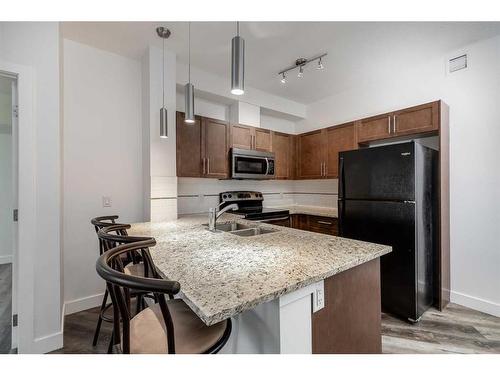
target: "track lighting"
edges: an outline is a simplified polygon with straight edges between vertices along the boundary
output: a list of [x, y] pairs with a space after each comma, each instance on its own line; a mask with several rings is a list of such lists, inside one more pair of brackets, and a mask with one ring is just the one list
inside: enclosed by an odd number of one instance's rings
[[320, 56], [318, 63], [317, 69], [319, 70], [323, 70], [324, 68], [323, 64], [322, 63], [322, 59]]
[[294, 69], [298, 68], [298, 72], [297, 77], [302, 79], [304, 75], [304, 69], [307, 64], [314, 61], [318, 60], [317, 70], [323, 70], [324, 66], [322, 60], [323, 56], [324, 57], [328, 55], [325, 53], [309, 59], [303, 58], [298, 58], [293, 65], [285, 69], [281, 70], [278, 74], [280, 78], [281, 83], [284, 84], [287, 82], [286, 77], [286, 73]]
[[298, 78], [302, 78], [303, 76], [303, 66], [302, 64], [299, 68], [299, 71], [297, 76]]
[[281, 80], [280, 80], [282, 84], [285, 84], [286, 82], [286, 75], [283, 71], [282, 76]]

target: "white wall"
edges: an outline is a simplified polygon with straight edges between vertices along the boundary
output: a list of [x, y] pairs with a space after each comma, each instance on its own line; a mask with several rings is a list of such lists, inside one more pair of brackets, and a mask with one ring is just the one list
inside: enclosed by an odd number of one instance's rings
[[[450, 107], [450, 154], [451, 275], [452, 301], [500, 316], [500, 271], [500, 239], [498, 235], [500, 219], [499, 189], [500, 183], [500, 148], [498, 144], [500, 137], [500, 105], [500, 36], [492, 39], [482, 41], [416, 67], [403, 66], [400, 72], [394, 72], [392, 78], [361, 87], [354, 87], [338, 95], [326, 98], [309, 106], [307, 119], [296, 125], [298, 132], [340, 123], [439, 99], [443, 99]], [[469, 69], [447, 74], [445, 61], [463, 51], [468, 53]]]
[[[201, 98], [195, 96], [195, 115], [197, 115], [211, 118], [224, 121], [229, 121], [229, 107], [230, 106]], [[185, 112], [185, 100], [184, 93], [178, 91], [176, 95], [176, 110], [181, 112]]]
[[[12, 183], [13, 185], [12, 166], [12, 128], [11, 119], [12, 111], [11, 94], [8, 90], [5, 92], [0, 91], [0, 193], [0, 264], [8, 263], [12, 263], [13, 229], [12, 220], [13, 200]], [[6, 88], [10, 84], [10, 80], [0, 77], [6, 84]]]
[[285, 119], [274, 116], [267, 115], [261, 114], [260, 119], [260, 123], [262, 128], [269, 129], [280, 132], [292, 134], [295, 134], [295, 122]]
[[160, 126], [159, 115], [162, 104], [162, 50], [155, 47], [150, 46], [142, 60], [143, 113], [142, 123], [143, 145], [143, 173], [147, 189], [144, 196], [144, 204], [149, 206], [147, 220], [156, 221], [171, 220], [177, 218], [177, 192], [176, 159], [176, 55], [172, 51], [165, 50], [165, 69], [164, 73], [165, 91], [165, 103], [168, 113], [168, 138], [159, 138], [159, 132]]
[[[68, 40], [64, 40], [64, 170], [63, 191], [64, 209], [63, 213], [64, 285], [65, 314], [84, 308], [92, 307], [100, 302], [98, 297], [88, 298], [104, 292], [104, 283], [95, 272], [95, 263], [99, 253], [96, 233], [90, 223], [91, 218], [96, 216], [118, 214], [121, 222], [135, 222], [143, 220], [143, 192], [141, 127], [141, 66], [140, 62]], [[103, 208], [102, 196], [112, 197], [112, 208]]]
[[34, 277], [34, 339], [32, 351], [37, 352], [55, 349], [62, 344], [61, 319], [61, 291], [60, 216], [61, 199], [60, 180], [61, 169], [60, 158], [60, 116], [59, 73], [59, 25], [55, 22], [2, 22], [0, 26], [0, 59], [32, 68], [34, 77], [34, 120], [37, 131], [34, 141], [36, 176], [32, 176], [36, 185], [36, 228], [32, 234], [37, 244]]

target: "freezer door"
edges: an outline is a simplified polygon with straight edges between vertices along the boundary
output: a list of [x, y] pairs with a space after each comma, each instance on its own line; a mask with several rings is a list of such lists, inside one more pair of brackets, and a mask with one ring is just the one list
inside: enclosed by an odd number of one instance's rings
[[387, 312], [395, 314], [404, 318], [417, 319], [416, 298], [416, 262], [415, 239], [415, 205], [410, 203], [379, 201], [363, 201], [348, 200], [339, 202], [339, 220], [341, 236], [350, 238], [392, 246], [392, 252], [381, 257], [381, 281], [382, 309]]
[[414, 188], [415, 184], [415, 164], [414, 141], [400, 144], [361, 149], [351, 151], [341, 152], [339, 158], [339, 199], [376, 200], [407, 200], [411, 201], [415, 200]]

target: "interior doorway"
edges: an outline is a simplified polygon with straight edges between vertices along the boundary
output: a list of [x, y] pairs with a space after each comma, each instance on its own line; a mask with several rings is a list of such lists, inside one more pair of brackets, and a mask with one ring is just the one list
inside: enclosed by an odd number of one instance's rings
[[12, 353], [17, 346], [17, 337], [15, 329], [17, 325], [16, 286], [16, 258], [17, 236], [17, 147], [17, 77], [0, 72], [0, 353]]

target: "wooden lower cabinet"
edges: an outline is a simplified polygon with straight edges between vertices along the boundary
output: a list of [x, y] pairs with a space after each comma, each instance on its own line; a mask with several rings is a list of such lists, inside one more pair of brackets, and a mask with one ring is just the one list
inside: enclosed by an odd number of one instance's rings
[[382, 349], [381, 336], [381, 303], [380, 280], [380, 260], [377, 258], [373, 260], [328, 278], [324, 282], [324, 291], [325, 307], [312, 314], [312, 354], [370, 354], [381, 353]]
[[338, 234], [338, 219], [336, 218], [327, 217], [311, 215], [301, 214], [291, 214], [291, 224], [292, 228], [297, 229], [326, 234], [337, 236]]

